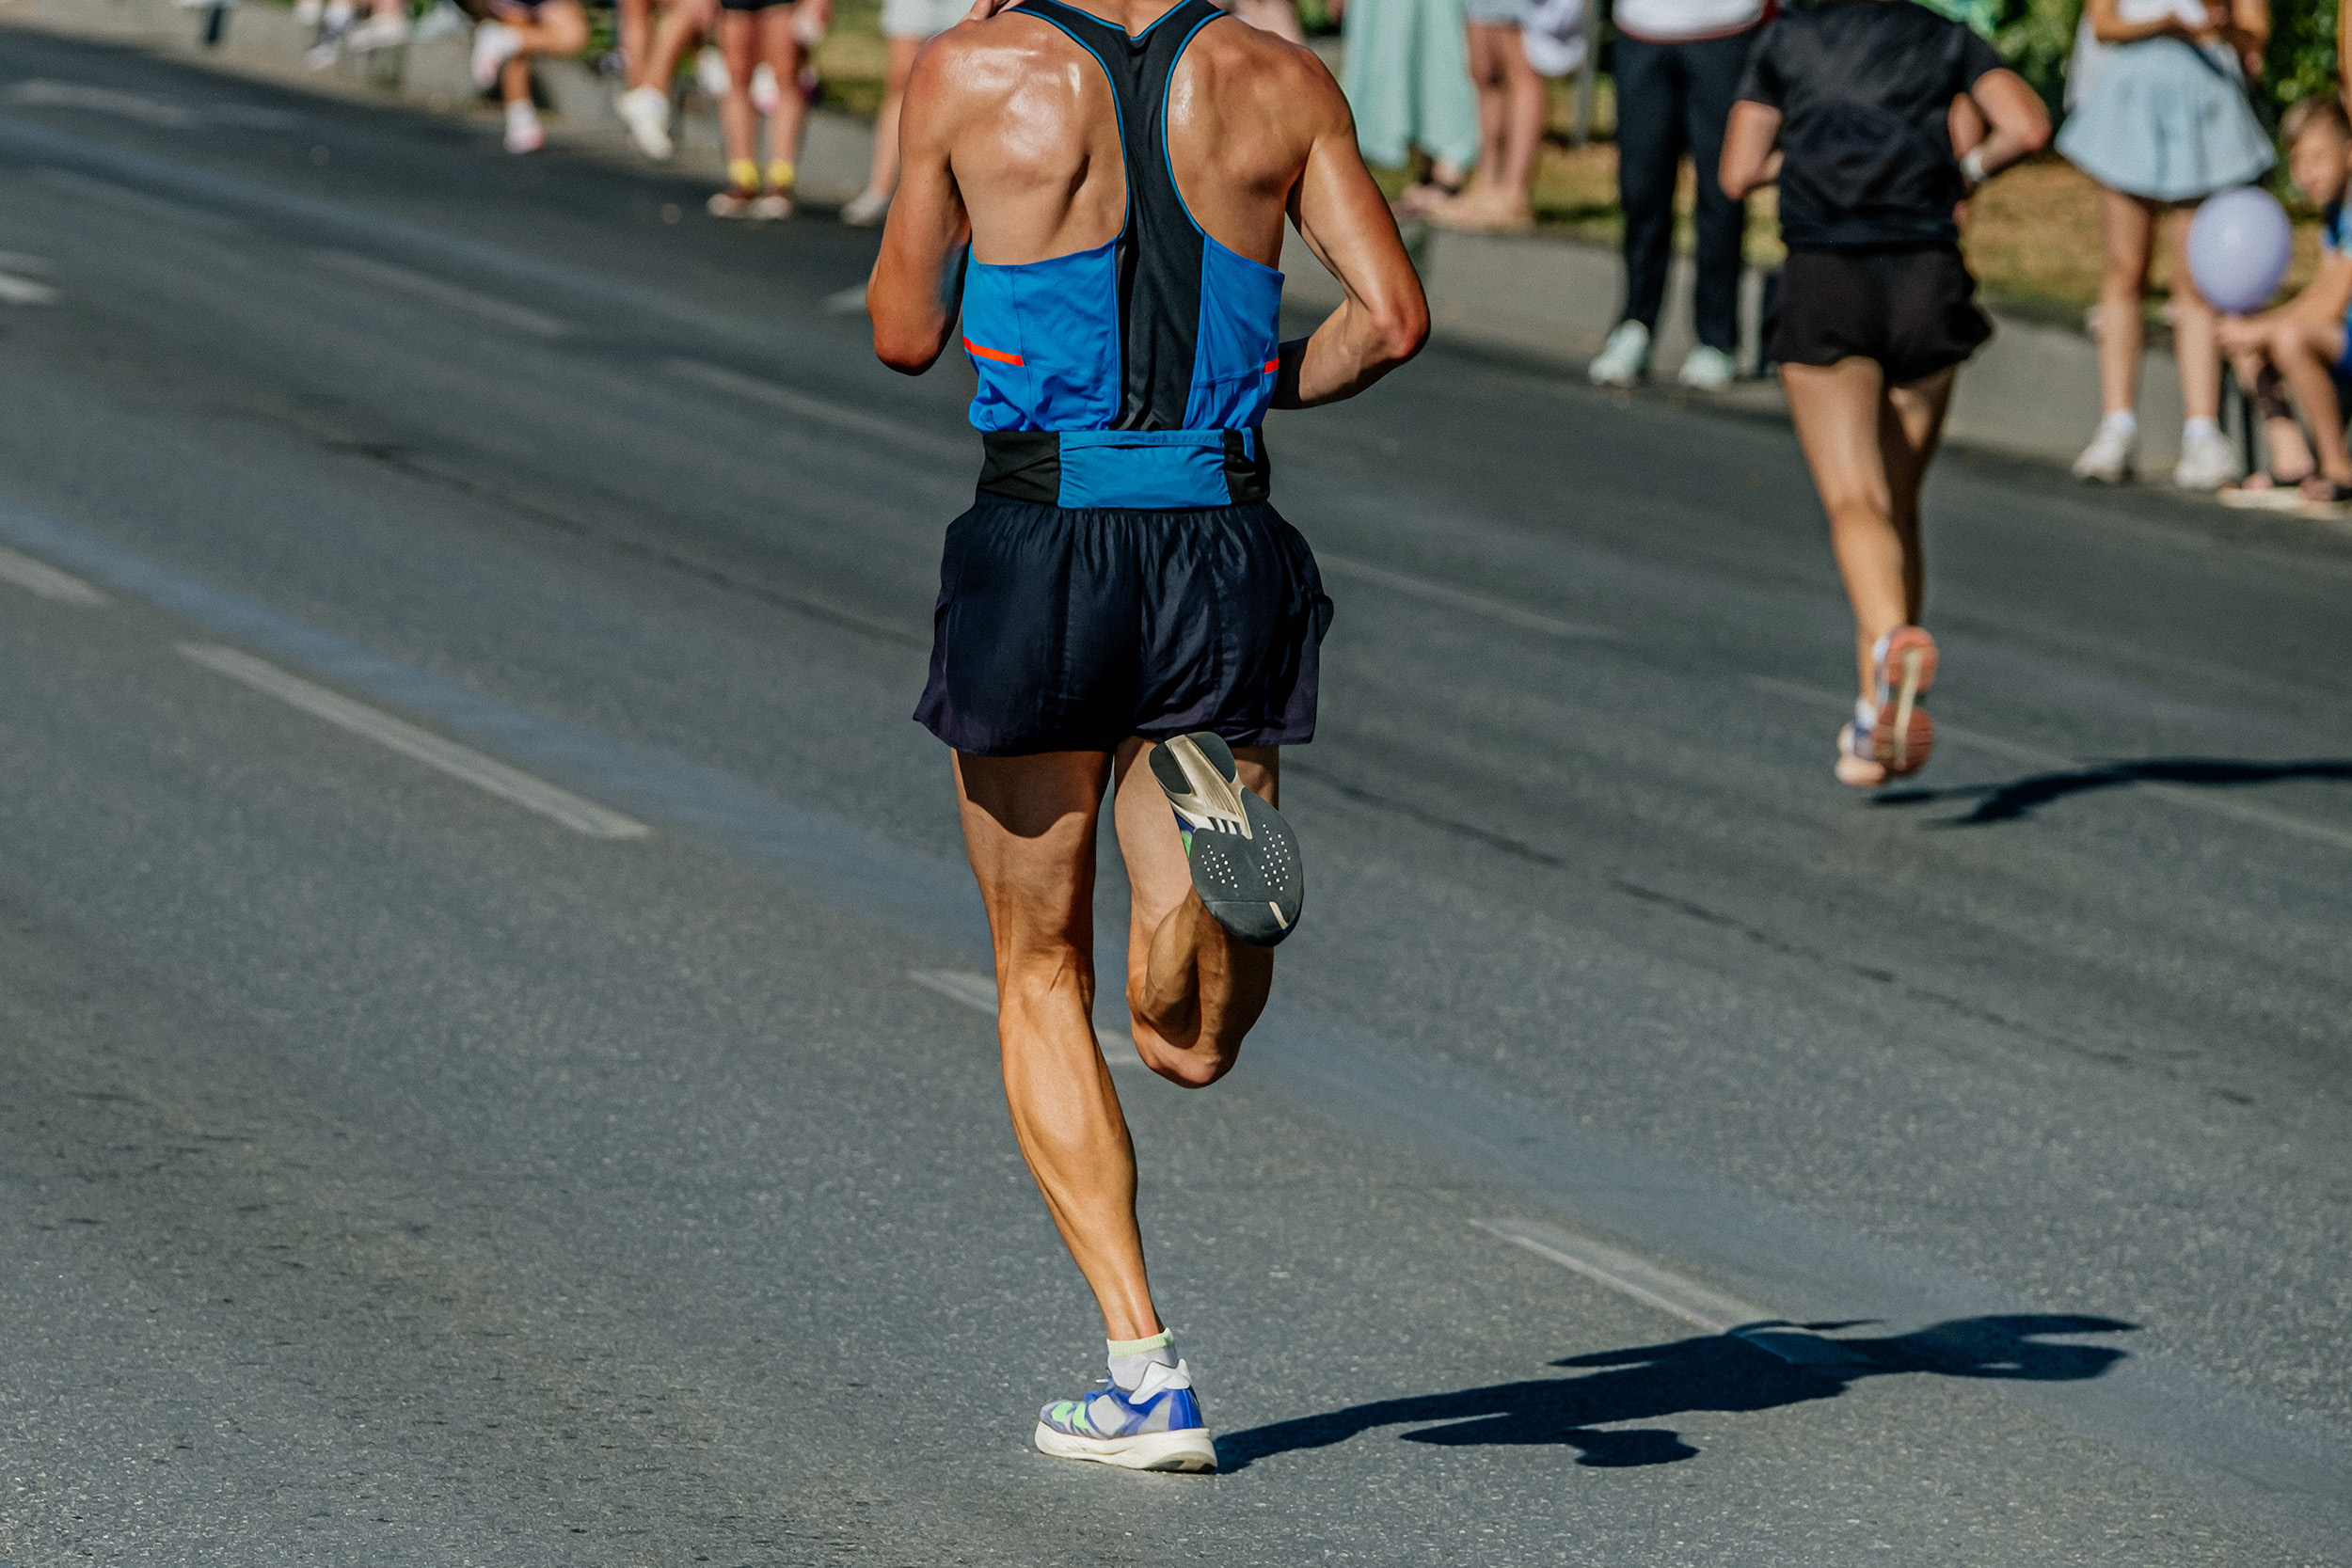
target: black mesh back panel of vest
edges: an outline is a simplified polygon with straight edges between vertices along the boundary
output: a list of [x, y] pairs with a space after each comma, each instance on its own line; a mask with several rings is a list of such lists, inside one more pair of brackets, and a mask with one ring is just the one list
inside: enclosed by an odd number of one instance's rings
[[1181, 200], [1170, 170], [1166, 143], [1168, 82], [1184, 49], [1201, 25], [1225, 14], [1208, 0], [1184, 0], [1138, 37], [1057, 0], [1025, 0], [1017, 8], [1057, 25], [1096, 56], [1104, 70], [1120, 117], [1127, 193], [1127, 219], [1117, 251], [1121, 332], [1122, 401], [1115, 430], [1183, 429], [1194, 367], [1201, 290], [1202, 237]]

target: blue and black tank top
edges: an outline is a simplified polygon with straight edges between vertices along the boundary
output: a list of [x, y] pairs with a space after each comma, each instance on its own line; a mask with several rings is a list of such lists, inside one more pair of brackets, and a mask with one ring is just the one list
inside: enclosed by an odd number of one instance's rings
[[1266, 499], [1269, 475], [1260, 430], [1276, 381], [1281, 273], [1222, 246], [1195, 222], [1177, 189], [1167, 145], [1167, 106], [1175, 65], [1200, 27], [1225, 14], [1208, 0], [1184, 0], [1136, 37], [1057, 0], [1025, 0], [1017, 8], [1058, 27], [1101, 63], [1117, 110], [1127, 189], [1124, 228], [1109, 244], [1018, 266], [966, 261], [962, 341], [980, 379], [969, 414], [986, 447], [982, 492], [1074, 508], [1161, 509], [1220, 506]]

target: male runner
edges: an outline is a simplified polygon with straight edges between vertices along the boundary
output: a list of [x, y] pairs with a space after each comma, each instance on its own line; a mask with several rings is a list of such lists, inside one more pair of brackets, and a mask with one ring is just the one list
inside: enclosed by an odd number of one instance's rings
[[[1314, 725], [1317, 644], [1330, 613], [1310, 550], [1270, 505], [1261, 423], [1268, 404], [1299, 408], [1353, 395], [1419, 351], [1427, 309], [1386, 203], [1362, 166], [1344, 98], [1313, 55], [1195, 0], [1031, 0], [1004, 10], [985, 0], [918, 56], [901, 123], [903, 173], [867, 296], [878, 355], [897, 370], [921, 373], [960, 331], [980, 379], [970, 415], [987, 448], [976, 504], [948, 529], [931, 673], [916, 717], [953, 748], [961, 821], [993, 935], [1004, 1078], [1017, 1140], [1106, 1323], [1110, 1375], [1084, 1397], [1046, 1406], [1033, 1439], [1042, 1452], [1142, 1469], [1211, 1470], [1211, 1433], [1151, 1294], [1135, 1212], [1136, 1164], [1118, 1097], [1093, 1035], [1092, 897], [1097, 809], [1107, 784], [1133, 891], [1126, 993], [1137, 1053], [1172, 1083], [1203, 1087], [1227, 1071], [1269, 994], [1273, 945], [1296, 925], [1305, 883], [1290, 831], [1275, 809], [1279, 746], [1309, 740]], [[1310, 338], [1279, 344], [1279, 255], [1286, 214], [1346, 288], [1348, 298]]]

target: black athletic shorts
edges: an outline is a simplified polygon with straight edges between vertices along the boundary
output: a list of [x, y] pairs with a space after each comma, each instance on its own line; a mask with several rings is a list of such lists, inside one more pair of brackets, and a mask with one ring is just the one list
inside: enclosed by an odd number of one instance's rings
[[789, 6], [794, 0], [719, 0], [723, 9], [744, 12], [756, 12], [780, 5]]
[[1956, 248], [1936, 246], [1922, 248], [1854, 249], [1792, 249], [1787, 259], [1772, 317], [1767, 325], [1765, 357], [1776, 363], [1826, 366], [1854, 356], [1878, 361], [1890, 386], [1915, 382], [1966, 359], [1992, 336], [1992, 326], [1974, 302], [1975, 283]]
[[1332, 612], [1306, 540], [1267, 503], [1149, 511], [1072, 509], [983, 494], [947, 529], [929, 681], [914, 717], [957, 750], [986, 755], [1112, 750], [1132, 735], [1156, 739], [1206, 729], [1234, 745], [1290, 745], [1311, 740], [1315, 726], [1319, 645]]

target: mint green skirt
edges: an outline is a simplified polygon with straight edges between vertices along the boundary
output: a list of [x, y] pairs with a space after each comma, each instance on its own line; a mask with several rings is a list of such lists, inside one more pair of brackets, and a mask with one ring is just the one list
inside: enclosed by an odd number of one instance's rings
[[1342, 85], [1356, 119], [1359, 145], [1369, 164], [1392, 167], [1406, 164], [1413, 148], [1467, 170], [1475, 161], [1482, 144], [1475, 97], [1469, 76], [1463, 0], [1350, 0], [1343, 17], [1345, 55]]

